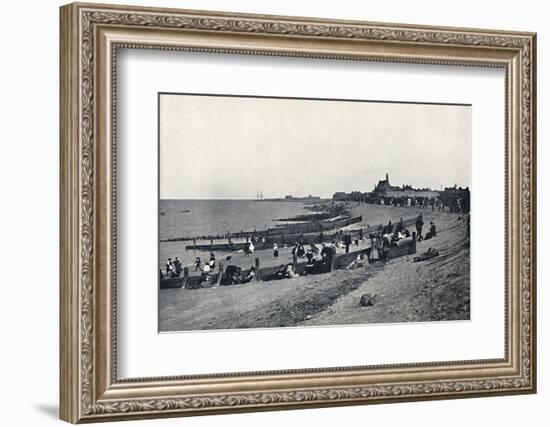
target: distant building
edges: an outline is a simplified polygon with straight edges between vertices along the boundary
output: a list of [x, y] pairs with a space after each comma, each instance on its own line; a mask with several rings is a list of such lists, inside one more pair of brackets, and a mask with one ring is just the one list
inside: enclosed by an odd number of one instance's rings
[[389, 175], [390, 174], [386, 173], [385, 179], [379, 180], [372, 192], [364, 192], [354, 191], [350, 193], [338, 192], [333, 195], [333, 200], [346, 201], [355, 201], [376, 204], [395, 205], [408, 206], [433, 204], [439, 193], [429, 188], [415, 188], [410, 185], [395, 186], [390, 184]]
[[470, 192], [469, 187], [464, 187], [466, 188], [458, 187], [455, 183], [454, 187], [447, 187], [442, 191], [439, 192], [439, 198], [442, 202], [443, 206], [448, 207], [453, 212], [470, 212]]
[[344, 192], [338, 192], [334, 193], [332, 199], [338, 201], [343, 201], [348, 200], [348, 194]]
[[469, 212], [470, 208], [470, 192], [468, 187], [464, 188], [458, 187], [448, 187], [443, 191], [436, 191], [429, 188], [415, 188], [411, 185], [391, 186], [388, 173], [384, 179], [379, 181], [372, 192], [367, 192], [353, 191], [349, 193], [343, 192], [337, 192], [333, 194], [333, 201], [348, 201], [400, 206], [431, 206], [433, 210], [437, 209], [440, 211], [447, 208], [452, 212]]
[[384, 193], [388, 191], [394, 190], [397, 191], [401, 189], [401, 187], [391, 186], [390, 182], [389, 181], [389, 177], [388, 173], [386, 173], [386, 177], [384, 180], [380, 180], [376, 186], [375, 185], [374, 192], [377, 193]]

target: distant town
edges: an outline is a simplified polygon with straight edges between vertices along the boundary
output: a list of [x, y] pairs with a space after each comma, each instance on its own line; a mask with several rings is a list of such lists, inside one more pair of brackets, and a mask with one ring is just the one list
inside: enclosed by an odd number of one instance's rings
[[322, 197], [310, 195], [303, 197], [296, 197], [292, 195], [285, 195], [285, 197], [275, 198], [264, 198], [262, 192], [258, 192], [257, 195], [256, 200], [260, 201], [275, 202], [279, 201], [292, 202], [313, 202], [320, 201]]
[[368, 192], [354, 191], [348, 193], [344, 192], [338, 192], [334, 193], [332, 199], [335, 201], [352, 201], [384, 205], [407, 206], [430, 206], [434, 209], [443, 210], [448, 207], [451, 212], [469, 212], [470, 208], [470, 192], [469, 187], [457, 187], [456, 184], [452, 187], [447, 187], [443, 190], [434, 190], [430, 188], [415, 188], [410, 185], [394, 186], [390, 184], [389, 176], [386, 172], [386, 177], [378, 182], [372, 191]]

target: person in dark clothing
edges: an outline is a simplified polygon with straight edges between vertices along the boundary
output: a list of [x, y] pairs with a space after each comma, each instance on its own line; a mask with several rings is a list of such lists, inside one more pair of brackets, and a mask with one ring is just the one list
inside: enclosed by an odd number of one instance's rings
[[321, 252], [321, 260], [319, 268], [322, 272], [326, 272], [330, 271], [333, 255], [334, 255], [333, 248], [325, 245], [323, 243], [323, 246]]
[[175, 259], [173, 263], [176, 275], [179, 277], [180, 274], [183, 269], [182, 266], [182, 264], [178, 257], [175, 257]]
[[416, 221], [416, 228], [418, 236], [418, 241], [420, 241], [423, 239], [422, 234], [422, 229], [424, 224], [423, 220], [422, 215], [419, 215]]
[[168, 258], [168, 260], [166, 263], [166, 275], [172, 278], [175, 271], [174, 265], [171, 258]]
[[328, 259], [326, 258], [330, 259], [332, 256], [332, 252], [331, 248], [323, 244], [321, 252], [321, 256], [323, 260]]
[[310, 251], [309, 250], [306, 254], [307, 261], [306, 264], [306, 274], [312, 274], [315, 272], [316, 262], [314, 258], [314, 254]]
[[434, 224], [432, 223], [434, 222], [430, 222], [430, 226], [431, 225], [429, 230], [426, 234], [424, 238], [424, 240], [427, 240], [435, 237], [436, 235], [436, 229]]
[[241, 269], [238, 267], [234, 265], [228, 265], [226, 268], [225, 273], [220, 284], [223, 285], [231, 285], [240, 283], [240, 279]]
[[346, 250], [346, 253], [349, 253], [349, 248], [351, 244], [351, 236], [348, 234], [347, 233], [344, 237], [344, 242]]
[[281, 264], [279, 269], [276, 273], [277, 280], [278, 279], [283, 279], [287, 277], [287, 266], [283, 264]]

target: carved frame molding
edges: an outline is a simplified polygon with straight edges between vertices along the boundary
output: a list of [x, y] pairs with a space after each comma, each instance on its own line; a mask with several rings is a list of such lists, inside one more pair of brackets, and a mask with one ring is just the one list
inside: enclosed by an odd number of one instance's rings
[[[497, 394], [534, 392], [536, 380], [535, 301], [536, 194], [535, 169], [535, 34], [523, 33], [326, 20], [83, 4], [72, 4], [61, 8], [61, 384], [61, 418], [73, 422], [305, 407]], [[507, 311], [507, 357], [501, 361], [479, 361], [382, 367], [354, 367], [349, 372], [344, 368], [235, 375], [205, 376], [202, 381], [212, 387], [212, 392], [174, 394], [186, 381], [201, 382], [200, 378], [165, 378], [116, 381], [116, 286], [104, 291], [100, 276], [116, 273], [116, 258], [107, 268], [102, 265], [109, 256], [101, 251], [104, 247], [116, 248], [116, 235], [104, 236], [106, 230], [114, 230], [116, 185], [111, 193], [100, 192], [97, 187], [113, 185], [113, 181], [103, 182], [98, 150], [113, 150], [102, 143], [102, 135], [114, 135], [115, 125], [116, 49], [120, 47], [145, 48], [402, 62], [505, 67], [507, 71], [507, 149], [517, 164], [507, 166], [507, 225], [517, 243], [507, 240], [507, 262], [510, 266]], [[197, 40], [217, 33], [236, 42], [217, 46], [184, 45], [159, 41], [140, 42], [156, 32], [161, 36], [170, 33], [197, 35]], [[274, 375], [276, 386], [261, 390], [224, 392], [227, 383], [237, 390], [239, 381], [253, 381]], [[254, 40], [275, 40], [276, 47], [260, 49], [241, 44], [248, 36]], [[432, 370], [440, 375], [432, 380], [416, 380], [409, 376], [416, 372], [429, 375]], [[285, 379], [303, 379], [303, 386], [284, 387]], [[349, 373], [350, 384], [342, 387], [333, 379]], [[112, 75], [100, 85], [101, 67]], [[365, 383], [351, 381], [352, 375], [364, 375]], [[115, 153], [105, 155], [116, 169]], [[309, 48], [321, 39], [323, 44], [318, 50]], [[508, 369], [505, 374], [492, 374], [495, 369]], [[448, 369], [447, 378], [441, 378], [441, 369]], [[98, 57], [101, 53], [110, 52], [110, 58]], [[140, 36], [133, 39], [131, 33], [140, 30]], [[127, 32], [123, 39], [112, 35]], [[369, 375], [375, 375], [378, 380], [371, 383]], [[106, 99], [110, 101], [110, 107], [103, 107]]]

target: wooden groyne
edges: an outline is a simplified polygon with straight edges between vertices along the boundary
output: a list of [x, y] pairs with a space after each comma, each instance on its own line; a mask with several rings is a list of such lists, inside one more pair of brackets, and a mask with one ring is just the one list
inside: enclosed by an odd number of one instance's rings
[[278, 224], [274, 227], [263, 230], [245, 231], [241, 230], [240, 232], [230, 233], [229, 232], [224, 235], [212, 235], [196, 237], [191, 237], [185, 236], [162, 239], [161, 242], [188, 241], [207, 240], [233, 239], [246, 238], [248, 239], [253, 238], [285, 234], [293, 234], [310, 233], [324, 231], [333, 230], [357, 223], [362, 222], [362, 216], [352, 217], [348, 215], [344, 215], [327, 219], [308, 222], [300, 222], [288, 224]]
[[281, 224], [267, 230], [267, 235], [291, 234], [310, 233], [333, 230], [361, 222], [362, 220], [362, 216], [353, 217], [349, 216], [342, 216], [331, 219], [306, 223]]
[[[352, 240], [357, 239], [361, 240], [370, 234], [379, 233], [383, 228], [385, 224], [361, 227], [345, 231], [340, 230], [324, 231], [320, 231], [308, 233], [292, 233], [282, 232], [276, 235], [264, 235], [261, 241], [253, 243], [256, 250], [272, 249], [273, 245], [276, 244], [282, 247], [286, 244], [290, 246], [301, 240], [303, 244], [314, 244], [329, 243], [342, 240], [344, 234], [349, 234]], [[219, 251], [232, 252], [245, 249], [249, 242], [240, 242], [234, 243], [229, 238], [227, 242], [214, 242], [197, 244], [195, 241], [192, 245], [186, 245], [185, 250]], [[337, 221], [339, 228], [357, 223], [362, 221], [362, 216]], [[403, 227], [409, 227], [415, 224], [416, 216], [402, 221]], [[394, 226], [398, 224], [394, 222]]]
[[[224, 266], [222, 261], [218, 265], [218, 272], [207, 275], [190, 275], [189, 267], [185, 267], [183, 271], [183, 277], [173, 278], [164, 278], [160, 280], [160, 289], [173, 288], [180, 288], [193, 289], [206, 288], [220, 286], [222, 282]], [[362, 249], [343, 254], [334, 254], [329, 265], [321, 269], [316, 274], [324, 273], [346, 268], [359, 256], [363, 255], [365, 259], [369, 259], [371, 248]], [[417, 253], [416, 252], [416, 233], [412, 232], [412, 237], [402, 240], [398, 246], [387, 247], [382, 250], [382, 258], [387, 260]], [[261, 267], [259, 258], [255, 258], [255, 281], [273, 281], [281, 265]], [[305, 274], [307, 269], [305, 261], [299, 261], [295, 259], [293, 266], [295, 273], [299, 275]], [[241, 277], [246, 277], [251, 269], [241, 270]]]

